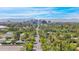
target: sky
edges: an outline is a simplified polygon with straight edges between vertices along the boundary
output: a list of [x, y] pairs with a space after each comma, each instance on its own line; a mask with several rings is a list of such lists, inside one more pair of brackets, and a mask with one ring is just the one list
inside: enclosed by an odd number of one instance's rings
[[[13, 18], [11, 17], [15, 18], [13, 17], [20, 18], [24, 18], [22, 17], [26, 18], [30, 18], [41, 19], [72, 19], [72, 20], [67, 20], [68, 21], [79, 21], [78, 18], [79, 20], [79, 7], [0, 7], [0, 19], [5, 18]], [[73, 20], [74, 19], [76, 19], [78, 20]], [[2, 19], [1, 21], [3, 21]], [[65, 21], [65, 20], [64, 20], [64, 21]]]

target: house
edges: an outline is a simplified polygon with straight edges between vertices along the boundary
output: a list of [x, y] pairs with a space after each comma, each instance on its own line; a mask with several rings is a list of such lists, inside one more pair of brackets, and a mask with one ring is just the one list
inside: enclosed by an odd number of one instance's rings
[[4, 38], [0, 38], [0, 44], [4, 42], [6, 39]]
[[7, 26], [0, 25], [0, 29], [2, 29], [9, 28]]
[[0, 37], [0, 44], [4, 42], [3, 41], [7, 40], [3, 37], [5, 35], [1, 34]]
[[7, 38], [7, 37], [11, 39], [13, 39], [13, 35], [14, 37], [13, 32], [8, 32], [4, 34], [4, 37]]
[[25, 41], [19, 40], [15, 42], [17, 43], [15, 44], [21, 44], [25, 43]]
[[0, 30], [3, 30], [9, 28], [6, 26], [0, 25]]

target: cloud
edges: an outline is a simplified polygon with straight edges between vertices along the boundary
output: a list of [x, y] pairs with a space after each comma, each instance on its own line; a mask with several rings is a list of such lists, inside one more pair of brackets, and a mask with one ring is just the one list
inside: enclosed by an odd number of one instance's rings
[[66, 19], [79, 19], [79, 13], [75, 12], [71, 13], [68, 13], [62, 16], [64, 17], [61, 18]]
[[42, 11], [40, 12], [33, 12], [25, 13], [21, 13], [17, 14], [19, 13], [11, 14], [5, 13], [1, 13], [0, 16], [31, 16], [44, 14], [49, 14], [51, 12]]
[[[56, 8], [55, 12], [56, 11], [59, 13], [54, 14], [54, 18], [60, 19], [79, 19], [79, 8], [77, 7], [69, 7], [71, 8], [67, 7], [63, 7], [65, 8]], [[73, 20], [71, 20], [71, 21], [72, 21]]]
[[[57, 7], [0, 7], [0, 18], [4, 18], [15, 17], [21, 17], [34, 18], [45, 18], [50, 19], [48, 18], [54, 19], [79, 19], [79, 8], [77, 7], [61, 7], [63, 8]], [[65, 21], [66, 20], [64, 20], [64, 21]], [[67, 21], [68, 21], [69, 20], [67, 20]]]

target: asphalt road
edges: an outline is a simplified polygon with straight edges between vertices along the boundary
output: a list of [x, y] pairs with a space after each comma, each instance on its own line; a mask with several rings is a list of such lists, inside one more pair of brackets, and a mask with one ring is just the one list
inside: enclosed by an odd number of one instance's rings
[[42, 51], [41, 45], [40, 41], [39, 43], [40, 37], [38, 31], [39, 29], [37, 26], [36, 30], [36, 34], [37, 33], [35, 38], [36, 42], [35, 43], [37, 44], [34, 44], [34, 48], [32, 48], [36, 51]]
[[2, 45], [0, 45], [0, 51], [20, 51], [21, 49], [22, 48], [24, 47], [22, 46], [14, 46], [6, 45], [8, 46]]

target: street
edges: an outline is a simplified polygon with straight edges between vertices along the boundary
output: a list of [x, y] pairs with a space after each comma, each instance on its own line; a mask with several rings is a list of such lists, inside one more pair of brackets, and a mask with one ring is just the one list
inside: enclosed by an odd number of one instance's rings
[[39, 28], [39, 24], [38, 27], [36, 29], [36, 37], [35, 38], [36, 42], [35, 43], [37, 44], [34, 44], [34, 48], [32, 48], [36, 51], [42, 51], [41, 44], [39, 41], [40, 39], [39, 32], [38, 34]]

